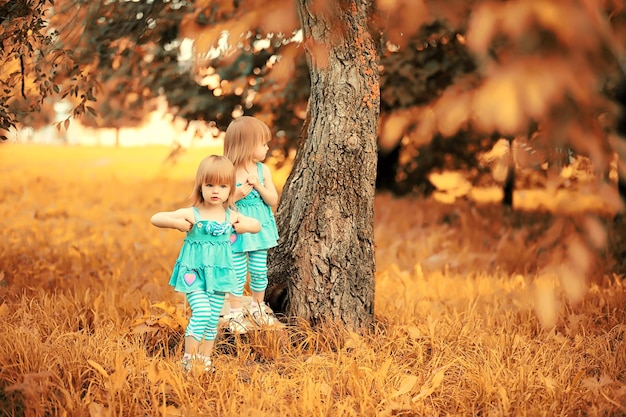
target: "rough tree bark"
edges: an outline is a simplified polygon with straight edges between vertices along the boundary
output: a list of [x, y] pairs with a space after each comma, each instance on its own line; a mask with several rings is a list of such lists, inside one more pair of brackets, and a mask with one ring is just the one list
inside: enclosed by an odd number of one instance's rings
[[267, 299], [274, 310], [306, 320], [314, 326], [326, 321], [340, 322], [355, 330], [369, 326], [373, 322], [374, 302], [374, 202], [377, 154], [376, 134], [380, 100], [378, 58], [373, 39], [368, 30], [368, 13], [372, 2], [349, 0], [332, 1], [298, 0], [297, 5], [302, 28], [311, 80], [311, 90], [308, 113], [292, 170], [285, 185], [277, 211], [277, 219], [280, 236], [279, 245], [270, 252]]

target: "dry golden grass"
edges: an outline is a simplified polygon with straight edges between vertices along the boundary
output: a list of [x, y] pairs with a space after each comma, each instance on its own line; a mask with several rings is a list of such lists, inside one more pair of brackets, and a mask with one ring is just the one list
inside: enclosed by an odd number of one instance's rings
[[2, 229], [0, 268], [0, 416], [470, 416], [626, 416], [626, 300], [623, 277], [610, 272], [615, 262], [607, 252], [580, 264], [595, 271], [584, 290], [569, 291], [563, 268], [580, 281], [576, 268], [577, 226], [588, 224], [591, 229], [599, 222], [583, 215], [555, 216], [544, 213], [508, 213], [493, 205], [482, 206], [463, 202], [451, 206], [427, 200], [396, 199], [382, 193], [376, 200], [376, 255], [377, 259], [376, 328], [362, 336], [331, 325], [314, 331], [305, 326], [251, 335], [247, 340], [220, 340], [215, 358], [215, 374], [185, 376], [178, 363], [182, 353], [181, 334], [188, 312], [183, 298], [167, 286], [168, 275], [181, 243], [181, 233], [151, 227], [148, 219], [153, 212], [183, 205], [198, 161], [212, 150], [200, 148], [181, 155], [176, 166], [163, 164], [167, 148], [114, 149], [45, 147], [6, 145], [0, 147], [0, 225]]

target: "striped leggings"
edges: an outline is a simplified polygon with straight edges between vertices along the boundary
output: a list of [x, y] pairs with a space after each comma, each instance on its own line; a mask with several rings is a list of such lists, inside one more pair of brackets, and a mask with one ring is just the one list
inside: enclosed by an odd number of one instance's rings
[[249, 252], [233, 253], [233, 258], [236, 276], [237, 276], [237, 291], [232, 294], [236, 296], [242, 296], [244, 291], [248, 270], [250, 273], [250, 289], [254, 292], [262, 292], [266, 290], [268, 283], [267, 254], [267, 250], [258, 250]]
[[187, 293], [186, 296], [192, 312], [188, 325], [185, 332], [185, 336], [192, 336], [196, 341], [209, 340], [215, 340], [217, 333], [219, 316], [225, 300], [225, 292], [214, 292], [194, 291], [196, 292]]

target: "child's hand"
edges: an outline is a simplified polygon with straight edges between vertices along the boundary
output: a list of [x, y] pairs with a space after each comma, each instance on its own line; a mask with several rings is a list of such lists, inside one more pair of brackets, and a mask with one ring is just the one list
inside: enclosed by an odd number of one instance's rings
[[247, 182], [242, 185], [238, 187], [237, 188], [235, 194], [235, 200], [237, 200], [241, 199], [245, 197], [250, 193], [253, 188], [253, 186]]
[[242, 233], [242, 224], [240, 221], [240, 216], [238, 213], [234, 216], [230, 218], [233, 220], [232, 225], [233, 228], [236, 233]]
[[259, 221], [253, 218], [248, 217], [238, 214], [232, 219], [232, 226], [236, 233], [258, 233], [261, 229], [261, 225]]
[[236, 221], [232, 223], [232, 226], [235, 232], [237, 233], [241, 233], [240, 229], [241, 229], [239, 220], [237, 219]]
[[257, 175], [250, 175], [249, 177], [248, 175], [247, 182], [248, 184], [253, 187], [256, 187], [259, 183]]
[[178, 230], [184, 232], [189, 232], [195, 223], [194, 211], [189, 206], [188, 208], [184, 208], [173, 211], [155, 213], [151, 218], [151, 223], [155, 226], [161, 228], [165, 228]]
[[178, 220], [177, 229], [182, 232], [187, 232], [191, 230], [194, 224], [193, 219], [191, 222], [188, 218], [183, 218]]

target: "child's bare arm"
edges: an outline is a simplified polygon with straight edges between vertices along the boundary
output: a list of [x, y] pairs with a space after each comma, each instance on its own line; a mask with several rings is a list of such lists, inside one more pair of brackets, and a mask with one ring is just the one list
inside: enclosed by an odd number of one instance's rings
[[155, 213], [151, 218], [151, 223], [155, 226], [161, 228], [169, 228], [178, 230], [182, 232], [186, 232], [189, 231], [195, 222], [192, 208], [183, 208], [175, 211]]
[[262, 165], [264, 180], [264, 184], [262, 184], [258, 181], [258, 177], [256, 175], [252, 175], [249, 177], [247, 182], [255, 188], [259, 193], [264, 202], [271, 207], [275, 206], [278, 202], [278, 193], [273, 182], [271, 172], [269, 168], [264, 164]]
[[235, 202], [240, 200], [246, 197], [253, 188], [253, 186], [248, 182], [244, 182], [241, 186], [237, 186], [234, 195], [234, 200]]
[[237, 213], [234, 219], [233, 227], [237, 233], [257, 233], [261, 230], [261, 226], [260, 222], [256, 219], [242, 215]]

